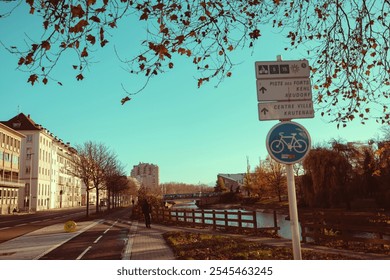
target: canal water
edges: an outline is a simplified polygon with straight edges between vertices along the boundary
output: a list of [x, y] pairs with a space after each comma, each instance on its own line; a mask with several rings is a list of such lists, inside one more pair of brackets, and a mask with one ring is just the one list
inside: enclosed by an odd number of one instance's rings
[[[285, 219], [288, 216], [281, 214], [276, 214], [277, 222], [277, 226], [280, 227], [278, 234], [281, 238], [291, 239], [291, 232], [290, 221]], [[271, 213], [260, 211], [256, 211], [256, 216], [257, 224], [259, 228], [264, 227], [274, 227], [274, 217], [273, 213]], [[195, 202], [189, 202], [185, 203], [175, 204], [171, 209], [199, 209], [195, 204]], [[227, 213], [236, 213], [241, 210], [242, 214], [242, 218], [245, 219], [245, 213], [252, 213], [252, 211], [248, 211], [237, 209], [226, 209]], [[205, 209], [205, 217], [211, 217], [213, 209]], [[216, 217], [219, 218], [223, 218], [224, 214], [217, 214]], [[248, 223], [248, 227], [252, 227], [252, 223]], [[234, 226], [238, 226], [232, 222], [231, 225]], [[207, 211], [210, 211], [210, 214], [207, 214]], [[220, 210], [219, 208], [214, 210]], [[245, 223], [242, 224], [245, 226]], [[223, 224], [221, 220], [221, 224]]]

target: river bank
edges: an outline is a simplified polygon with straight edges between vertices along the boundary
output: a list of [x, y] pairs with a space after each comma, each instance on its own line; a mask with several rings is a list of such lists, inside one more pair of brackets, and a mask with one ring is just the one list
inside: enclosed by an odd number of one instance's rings
[[267, 203], [256, 203], [252, 204], [232, 203], [225, 203], [211, 204], [200, 207], [198, 208], [207, 209], [230, 210], [234, 209], [239, 210], [256, 211], [266, 213], [273, 213], [275, 210], [277, 214], [288, 215], [289, 211], [287, 202], [285, 203], [271, 203], [273, 204]]

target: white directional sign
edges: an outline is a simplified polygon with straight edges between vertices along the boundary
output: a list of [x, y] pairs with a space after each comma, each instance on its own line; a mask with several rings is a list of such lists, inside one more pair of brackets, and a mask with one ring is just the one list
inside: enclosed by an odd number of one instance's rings
[[276, 101], [299, 100], [312, 100], [312, 92], [311, 87], [310, 78], [296, 78], [294, 79], [273, 79], [257, 80], [257, 93], [258, 101]]
[[300, 118], [313, 118], [314, 116], [313, 102], [310, 99], [305, 101], [294, 101], [278, 102], [258, 103], [259, 120], [284, 120]]
[[306, 77], [310, 77], [310, 71], [309, 64], [307, 60], [295, 60], [293, 61], [280, 61], [258, 62], [255, 63], [256, 75], [256, 79], [270, 79], [287, 78]]

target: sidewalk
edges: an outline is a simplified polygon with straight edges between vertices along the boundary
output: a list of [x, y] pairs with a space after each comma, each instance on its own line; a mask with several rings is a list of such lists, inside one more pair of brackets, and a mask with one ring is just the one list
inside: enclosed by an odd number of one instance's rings
[[173, 253], [169, 246], [166, 243], [162, 235], [164, 233], [171, 229], [161, 225], [152, 225], [152, 228], [147, 228], [142, 224], [135, 221], [133, 224], [130, 234], [129, 242], [129, 246], [132, 246], [128, 250], [129, 256], [131, 260], [174, 260], [175, 258]]
[[[235, 234], [231, 234], [213, 231], [209, 229], [199, 229], [186, 227], [172, 226], [167, 226], [159, 224], [153, 224], [151, 229], [146, 228], [142, 222], [133, 221], [133, 225], [129, 237], [127, 252], [127, 256], [122, 259], [141, 260], [174, 260], [175, 258], [173, 251], [170, 248], [165, 241], [162, 235], [166, 232], [173, 231], [184, 231], [196, 233], [213, 233], [219, 235], [224, 235], [243, 238], [249, 241], [257, 241], [267, 245], [273, 246], [292, 247], [291, 240], [280, 238], [273, 238]], [[339, 254], [347, 257], [356, 258], [364, 260], [390, 260], [390, 256], [377, 254], [356, 252], [352, 251], [335, 249], [322, 246], [318, 246], [302, 243], [301, 245], [303, 250], [312, 250], [329, 254]]]

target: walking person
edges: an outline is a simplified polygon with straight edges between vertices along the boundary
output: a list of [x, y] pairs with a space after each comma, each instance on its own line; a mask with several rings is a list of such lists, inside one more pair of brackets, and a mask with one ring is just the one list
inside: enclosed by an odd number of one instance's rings
[[141, 204], [142, 213], [143, 213], [145, 220], [145, 224], [147, 228], [151, 228], [150, 223], [151, 225], [151, 217], [150, 219], [151, 211], [151, 207], [147, 200], [145, 199], [144, 199]]

